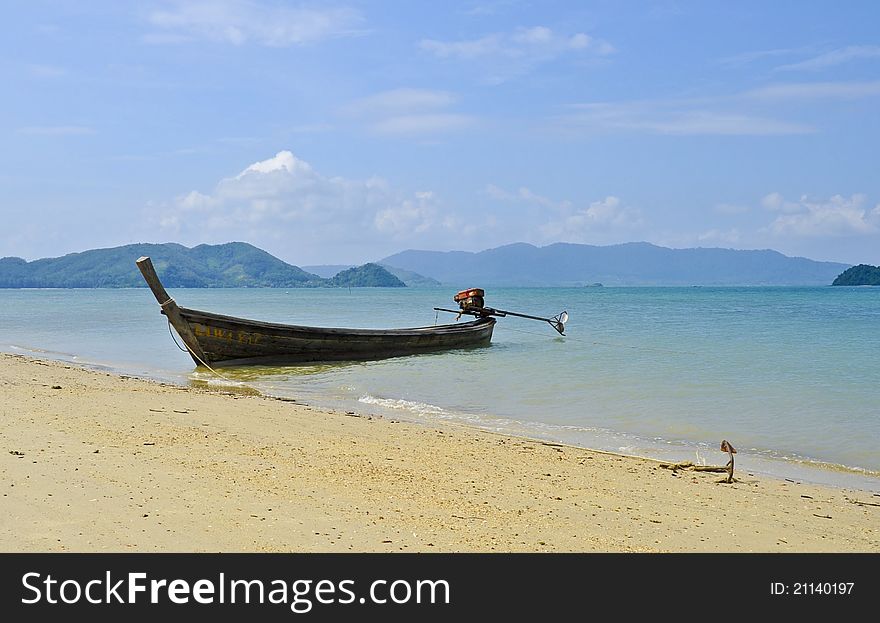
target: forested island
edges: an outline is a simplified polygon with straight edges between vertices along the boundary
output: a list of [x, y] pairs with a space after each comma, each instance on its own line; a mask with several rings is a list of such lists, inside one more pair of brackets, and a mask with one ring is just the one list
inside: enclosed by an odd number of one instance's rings
[[285, 262], [263, 250], [242, 241], [216, 245], [200, 245], [190, 248], [175, 243], [157, 244], [135, 244], [69, 254], [62, 257], [41, 259], [28, 262], [21, 258], [9, 257], [0, 259], [0, 288], [113, 288], [144, 287], [145, 283], [135, 265], [135, 260], [141, 256], [150, 256], [158, 274], [167, 287], [209, 288], [238, 287], [405, 287], [404, 283], [379, 265], [371, 264], [352, 268], [331, 279], [326, 279]]
[[384, 268], [374, 263], [368, 263], [361, 266], [351, 268], [341, 271], [328, 280], [330, 286], [345, 287], [406, 287], [406, 284]]
[[863, 264], [852, 267], [846, 270], [835, 279], [831, 285], [835, 286], [880, 286], [880, 267]]

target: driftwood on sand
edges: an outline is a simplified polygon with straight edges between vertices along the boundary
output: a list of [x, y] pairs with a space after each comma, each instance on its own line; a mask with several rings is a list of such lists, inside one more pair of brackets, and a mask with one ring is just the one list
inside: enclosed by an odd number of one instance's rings
[[730, 459], [725, 466], [714, 466], [696, 465], [690, 461], [686, 461], [674, 463], [661, 463], [660, 468], [669, 469], [675, 472], [679, 470], [689, 470], [701, 472], [707, 472], [728, 473], [727, 478], [721, 482], [731, 483], [734, 482], [733, 474], [734, 470], [734, 460], [733, 455], [736, 454], [736, 450], [727, 440], [723, 440], [721, 444], [721, 450], [729, 454]]

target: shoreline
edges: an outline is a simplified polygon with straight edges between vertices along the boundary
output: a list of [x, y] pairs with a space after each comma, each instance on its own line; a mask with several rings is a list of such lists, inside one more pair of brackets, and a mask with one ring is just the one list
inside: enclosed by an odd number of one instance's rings
[[[441, 418], [431, 418], [418, 413], [358, 400], [356, 405], [311, 396], [304, 399], [297, 398], [296, 403], [324, 411], [347, 411], [353, 409], [377, 418], [394, 419], [423, 426], [456, 426], [533, 441], [557, 443], [574, 448], [606, 452], [620, 456], [672, 463], [685, 460], [705, 461], [707, 456], [713, 460], [720, 456], [715, 445], [686, 440], [661, 440], [618, 431], [585, 429], [574, 432], [568, 427], [518, 420], [486, 414], [461, 414], [425, 403], [414, 403], [445, 413]], [[794, 453], [778, 456], [771, 451], [752, 452], [742, 448], [736, 461], [756, 474], [769, 479], [802, 482], [840, 489], [863, 490], [870, 493], [880, 493], [880, 471], [801, 456]], [[268, 398], [288, 400], [284, 393], [273, 393], [255, 382], [223, 376], [223, 370], [204, 370], [205, 379], [196, 379], [169, 370], [151, 369], [132, 371], [111, 362], [88, 361], [72, 354], [11, 345], [15, 352], [0, 349], [0, 357], [4, 354], [65, 363], [90, 370], [186, 388], [203, 387], [211, 390], [254, 391]], [[377, 403], [408, 401], [379, 399]], [[632, 447], [633, 452], [619, 444]]]
[[880, 496], [871, 492], [776, 480], [737, 470], [735, 484], [718, 484], [719, 474], [661, 469], [658, 461], [501, 434], [459, 424], [420, 424], [316, 408], [296, 401], [160, 383], [89, 369], [75, 364], [0, 353], [2, 398], [0, 489], [5, 499], [0, 512], [0, 551], [407, 551], [411, 552], [516, 551], [706, 552], [713, 551], [796, 552], [880, 552]]

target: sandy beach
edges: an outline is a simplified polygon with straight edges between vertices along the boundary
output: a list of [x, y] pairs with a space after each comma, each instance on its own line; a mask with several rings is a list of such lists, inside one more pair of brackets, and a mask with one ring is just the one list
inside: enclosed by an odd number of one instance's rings
[[433, 427], [347, 413], [322, 411], [302, 404], [260, 396], [164, 384], [9, 354], [0, 356], [0, 547], [1, 551], [152, 552], [489, 552], [548, 551], [599, 552], [880, 552], [880, 495], [758, 477], [739, 470], [734, 484], [721, 484], [722, 474], [666, 470], [656, 461], [498, 435], [457, 426]]

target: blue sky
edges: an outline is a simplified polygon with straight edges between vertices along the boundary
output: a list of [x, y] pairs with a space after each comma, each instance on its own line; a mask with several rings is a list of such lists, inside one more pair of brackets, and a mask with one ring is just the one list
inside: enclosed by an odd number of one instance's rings
[[136, 242], [215, 243], [236, 240], [251, 242], [295, 264], [364, 263], [407, 248], [479, 250], [520, 240], [543, 246], [558, 241], [605, 244], [642, 240], [673, 247], [769, 248], [822, 260], [880, 264], [880, 30], [880, 2], [523, 2], [508, 0], [461, 2], [294, 2], [247, 0], [125, 2], [35, 1], [7, 4], [0, 30], [0, 67], [4, 96], [0, 101], [0, 208], [5, 226], [0, 232], [0, 254], [34, 258]]

